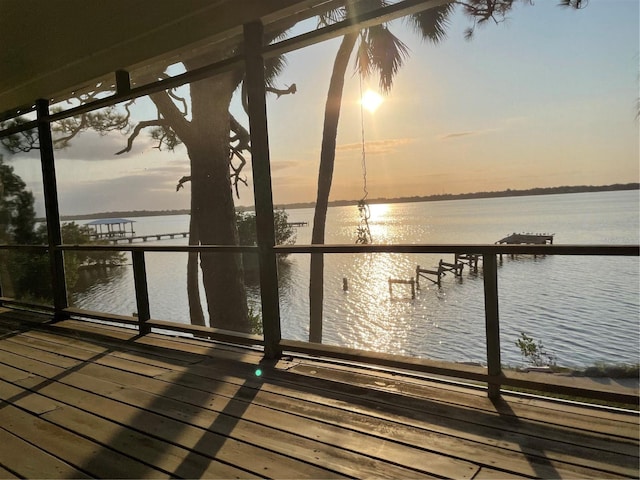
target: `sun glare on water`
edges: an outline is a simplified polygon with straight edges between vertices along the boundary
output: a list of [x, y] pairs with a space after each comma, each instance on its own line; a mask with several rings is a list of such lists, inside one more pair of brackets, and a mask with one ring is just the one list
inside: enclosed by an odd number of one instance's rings
[[370, 212], [370, 221], [374, 222], [377, 221], [382, 221], [386, 217], [389, 212], [390, 208], [390, 204], [372, 204], [369, 206]]
[[383, 98], [377, 93], [371, 90], [367, 90], [363, 95], [361, 100], [363, 107], [372, 113], [376, 111], [383, 101]]

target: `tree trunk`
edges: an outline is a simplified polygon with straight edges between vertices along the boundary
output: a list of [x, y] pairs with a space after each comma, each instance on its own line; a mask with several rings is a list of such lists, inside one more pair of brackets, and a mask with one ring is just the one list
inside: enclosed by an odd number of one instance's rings
[[[345, 35], [343, 38], [335, 59], [326, 102], [319, 170], [317, 198], [315, 208], [312, 235], [312, 244], [324, 244], [327, 209], [333, 174], [335, 159], [336, 142], [345, 75], [349, 60], [358, 36], [358, 32]], [[310, 301], [310, 319], [309, 342], [322, 343], [323, 301], [323, 273], [324, 267], [323, 254], [311, 254], [309, 295]]]
[[[183, 139], [188, 150], [191, 163], [192, 220], [197, 231], [201, 245], [234, 245], [238, 244], [233, 196], [231, 186], [229, 164], [229, 143], [230, 119], [228, 110], [232, 95], [237, 85], [235, 73], [229, 72], [191, 84], [192, 115], [191, 128], [187, 140]], [[243, 276], [241, 255], [225, 253], [201, 253], [200, 257], [211, 327], [246, 332], [250, 332], [250, 327]]]
[[[199, 279], [198, 260], [199, 256], [197, 252], [188, 252], [187, 277], [187, 290], [189, 309], [191, 324], [202, 326], [207, 326], [202, 308], [199, 289]], [[199, 245], [199, 237], [195, 226], [195, 222], [190, 217], [189, 230], [189, 245]]]

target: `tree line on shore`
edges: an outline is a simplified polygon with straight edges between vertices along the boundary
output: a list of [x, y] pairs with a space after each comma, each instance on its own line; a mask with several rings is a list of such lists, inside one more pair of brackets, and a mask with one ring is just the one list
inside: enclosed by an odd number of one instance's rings
[[[369, 200], [369, 204], [420, 202], [454, 200], [488, 198], [545, 195], [596, 192], [613, 191], [636, 190], [640, 189], [640, 183], [628, 183], [624, 184], [564, 186], [552, 187], [541, 187], [529, 189], [509, 189], [502, 191], [488, 191], [454, 194], [449, 193], [420, 196], [385, 198], [378, 198]], [[177, 209], [175, 210], [138, 210], [102, 212], [86, 214], [62, 216], [62, 221], [99, 219], [108, 218], [178, 215], [190, 215], [189, 209]], [[279, 208], [289, 210], [303, 208], [312, 208], [315, 204], [311, 202], [281, 204]], [[356, 204], [357, 200], [336, 200], [329, 202], [329, 206], [346, 206]], [[252, 211], [253, 207], [238, 206], [237, 210], [241, 212]]]

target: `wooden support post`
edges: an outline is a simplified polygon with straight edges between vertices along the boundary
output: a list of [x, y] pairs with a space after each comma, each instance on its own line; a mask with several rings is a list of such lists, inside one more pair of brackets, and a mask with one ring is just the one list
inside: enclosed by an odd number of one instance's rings
[[415, 299], [415, 281], [413, 277], [409, 280], [399, 279], [395, 279], [389, 278], [388, 281], [390, 298], [394, 297], [393, 296], [392, 284], [407, 284], [411, 286], [411, 291], [412, 299]]
[[48, 120], [49, 110], [49, 102], [43, 98], [36, 101], [36, 107], [38, 126], [38, 135], [43, 183], [46, 216], [47, 234], [49, 250], [49, 258], [53, 295], [54, 319], [59, 320], [69, 317], [63, 311], [68, 305], [63, 253], [58, 247], [62, 242], [54, 157], [53, 144], [50, 124]]
[[498, 302], [497, 263], [496, 254], [484, 254], [483, 260], [484, 282], [485, 320], [487, 355], [487, 365], [489, 377], [495, 379], [489, 381], [488, 390], [488, 396], [491, 398], [496, 398], [500, 396], [500, 383], [498, 379], [502, 375], [501, 367], [500, 336]]
[[146, 322], [150, 319], [150, 312], [147, 281], [146, 274], [146, 269], [144, 251], [135, 250], [137, 251], [132, 251], [132, 255], [134, 278], [134, 283], [136, 295], [136, 299], [138, 322], [139, 332], [142, 334], [148, 334], [151, 330]]
[[455, 263], [451, 263], [445, 262], [441, 259], [439, 263], [439, 269], [443, 271], [449, 271], [453, 272], [455, 276], [460, 276], [462, 275], [463, 263], [459, 263], [456, 261]]
[[280, 357], [282, 352], [280, 346], [281, 334], [277, 266], [276, 256], [274, 251], [275, 241], [274, 214], [271, 179], [266, 107], [266, 82], [264, 74], [264, 60], [262, 56], [263, 40], [263, 27], [262, 22], [256, 21], [244, 25], [245, 68], [246, 72], [245, 84], [247, 88], [248, 112], [250, 129], [252, 165], [257, 234], [257, 241], [259, 249], [260, 280], [265, 356], [272, 359]]
[[[419, 289], [419, 280], [420, 276], [426, 279], [439, 286], [441, 286], [441, 276], [444, 274], [442, 265], [439, 265], [437, 270], [433, 270], [421, 269], [419, 264], [416, 269], [416, 281]], [[435, 276], [436, 280], [429, 277], [426, 275], [431, 275]]]
[[348, 279], [345, 277], [343, 277], [343, 291], [347, 292], [349, 288], [348, 285]]
[[122, 95], [129, 93], [131, 89], [129, 72], [124, 70], [119, 70], [115, 72], [116, 82], [116, 88], [117, 94]]

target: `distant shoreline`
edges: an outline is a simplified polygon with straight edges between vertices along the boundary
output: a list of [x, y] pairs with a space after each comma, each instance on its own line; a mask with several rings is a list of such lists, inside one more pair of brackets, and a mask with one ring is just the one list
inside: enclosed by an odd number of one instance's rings
[[[627, 184], [616, 184], [600, 186], [571, 186], [549, 187], [520, 190], [509, 189], [502, 191], [496, 191], [453, 194], [438, 194], [434, 195], [390, 198], [378, 198], [369, 200], [369, 204], [423, 202], [454, 200], [488, 198], [547, 195], [577, 193], [613, 191], [636, 190], [640, 189], [640, 183], [629, 183]], [[61, 216], [61, 221], [84, 220], [112, 218], [121, 218], [155, 216], [182, 215], [190, 215], [190, 209], [182, 209], [178, 210], [145, 210], [102, 212], [88, 214], [70, 215]], [[279, 205], [276, 207], [288, 210], [314, 207], [315, 202], [305, 202]], [[354, 205], [357, 200], [338, 200], [329, 202], [329, 207]], [[241, 206], [236, 208], [241, 211], [250, 211], [254, 208]]]

